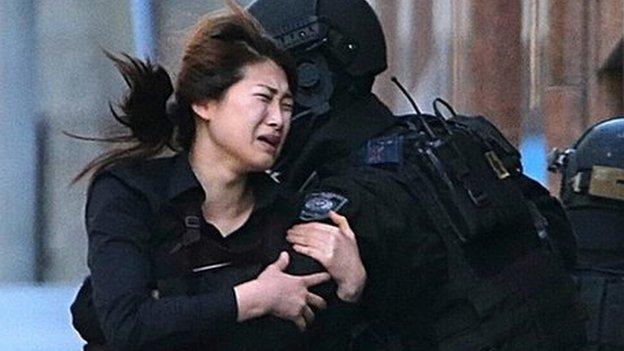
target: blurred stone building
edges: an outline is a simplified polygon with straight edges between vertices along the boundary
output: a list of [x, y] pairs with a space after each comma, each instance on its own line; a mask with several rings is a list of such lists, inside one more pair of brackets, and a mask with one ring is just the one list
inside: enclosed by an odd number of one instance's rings
[[[0, 173], [0, 281], [77, 282], [86, 272], [86, 239], [83, 216], [86, 181], [71, 185], [72, 178], [86, 162], [105, 149], [106, 145], [75, 140], [64, 135], [63, 131], [81, 135], [102, 136], [120, 132], [108, 114], [108, 102], [117, 100], [123, 93], [123, 82], [101, 50], [153, 57], [174, 72], [185, 31], [202, 14], [222, 6], [221, 0], [88, 0], [2, 0], [0, 4], [0, 159], [2, 166]], [[369, 0], [381, 18], [388, 42], [390, 68], [377, 81], [374, 90], [399, 113], [411, 112], [409, 106], [388, 79], [394, 75], [409, 89], [423, 110], [431, 111], [430, 103], [437, 97], [447, 99], [459, 113], [488, 115], [522, 150], [527, 169], [535, 177], [546, 183], [545, 154], [553, 146], [566, 147], [589, 124], [623, 112], [622, 59], [623, 52], [624, 0]]]
[[[553, 147], [567, 147], [588, 126], [600, 120], [623, 113], [622, 59], [623, 51], [622, 36], [624, 32], [624, 1], [618, 0], [443, 0], [427, 1], [397, 0], [387, 1], [380, 0], [372, 2], [381, 18], [389, 41], [390, 68], [377, 84], [379, 93], [398, 110], [409, 111], [407, 103], [389, 83], [389, 76], [394, 75], [406, 83], [424, 108], [436, 97], [440, 96], [450, 101], [459, 113], [488, 115], [524, 152], [523, 157], [529, 161], [525, 166], [539, 179], [547, 183], [545, 153]], [[557, 190], [557, 179], [550, 179], [551, 189]]]

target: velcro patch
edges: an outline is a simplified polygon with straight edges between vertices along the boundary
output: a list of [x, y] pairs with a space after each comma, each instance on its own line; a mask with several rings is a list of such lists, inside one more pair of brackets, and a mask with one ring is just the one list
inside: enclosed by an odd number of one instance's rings
[[393, 136], [383, 137], [372, 139], [367, 142], [366, 164], [370, 165], [385, 164], [391, 163], [398, 164], [402, 162], [403, 140], [400, 136], [396, 135]]
[[304, 221], [311, 221], [327, 219], [329, 211], [333, 211], [336, 212], [345, 205], [349, 201], [346, 197], [330, 192], [314, 192], [316, 193], [311, 193], [306, 196], [302, 210], [301, 210], [299, 218]]

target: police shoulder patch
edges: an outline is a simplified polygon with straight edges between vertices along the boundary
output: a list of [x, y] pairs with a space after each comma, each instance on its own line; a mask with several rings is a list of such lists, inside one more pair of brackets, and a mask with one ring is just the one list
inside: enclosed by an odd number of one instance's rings
[[322, 220], [328, 218], [329, 211], [337, 211], [341, 208], [348, 202], [347, 198], [338, 194], [330, 192], [315, 192], [309, 194], [305, 197], [304, 204], [299, 216], [300, 219], [304, 221], [309, 221]]
[[370, 165], [385, 164], [398, 164], [402, 163], [403, 149], [403, 141], [401, 137], [397, 135], [381, 137], [368, 140], [366, 147], [366, 164]]

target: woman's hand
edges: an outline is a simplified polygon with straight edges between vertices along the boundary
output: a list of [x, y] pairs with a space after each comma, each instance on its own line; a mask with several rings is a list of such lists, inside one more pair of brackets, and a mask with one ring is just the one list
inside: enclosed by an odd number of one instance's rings
[[338, 285], [337, 294], [342, 301], [353, 302], [358, 302], [366, 282], [366, 272], [360, 257], [355, 235], [351, 229], [346, 218], [330, 210], [329, 216], [336, 226], [315, 222], [295, 225], [288, 230], [287, 241], [293, 244], [293, 249], [298, 252], [314, 258], [322, 264]]
[[301, 276], [290, 275], [283, 272], [289, 263], [289, 257], [286, 252], [282, 252], [277, 260], [268, 266], [264, 270], [256, 279], [239, 285], [234, 288], [237, 299], [239, 315], [237, 320], [241, 321], [267, 314], [271, 314], [280, 318], [293, 321], [301, 331], [305, 330], [313, 321], [315, 317], [312, 307], [323, 309], [327, 307], [324, 299], [308, 291], [308, 288], [326, 281], [330, 279], [330, 275], [324, 272]]

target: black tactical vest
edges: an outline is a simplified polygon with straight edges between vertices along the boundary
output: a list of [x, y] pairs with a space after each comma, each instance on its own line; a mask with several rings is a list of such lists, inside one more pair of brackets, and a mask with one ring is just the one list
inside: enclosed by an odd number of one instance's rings
[[575, 277], [578, 283], [582, 299], [586, 303], [589, 314], [589, 319], [586, 323], [588, 342], [587, 346], [582, 350], [589, 351], [619, 351], [624, 350], [624, 330], [622, 327], [624, 324], [624, 272], [601, 272], [598, 270], [579, 270], [575, 271]]
[[588, 346], [583, 350], [592, 351], [607, 351], [624, 350], [624, 254], [624, 241], [622, 235], [624, 209], [622, 204], [602, 200], [604, 204], [596, 205], [596, 199], [589, 199], [590, 195], [583, 195], [579, 194], [573, 203], [567, 206], [569, 216], [579, 242], [579, 259], [574, 270], [574, 275], [580, 289], [582, 299], [586, 303], [589, 314], [589, 318], [586, 324], [588, 340]]
[[446, 121], [437, 116], [402, 116], [396, 126], [382, 136], [368, 141], [364, 158], [367, 164], [387, 170], [423, 208], [446, 247], [448, 281], [439, 291], [429, 311], [412, 311], [431, 314], [430, 337], [441, 351], [476, 350], [573, 350], [584, 343], [583, 322], [585, 315], [574, 284], [563, 266], [557, 242], [549, 236], [547, 220], [523, 190], [519, 183], [529, 181], [522, 175], [519, 153], [494, 126], [481, 117], [455, 117]]

